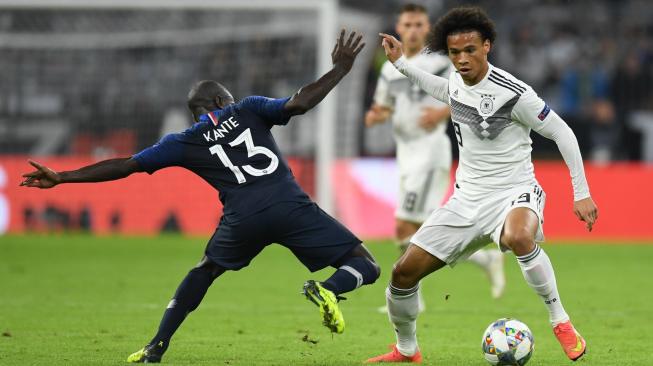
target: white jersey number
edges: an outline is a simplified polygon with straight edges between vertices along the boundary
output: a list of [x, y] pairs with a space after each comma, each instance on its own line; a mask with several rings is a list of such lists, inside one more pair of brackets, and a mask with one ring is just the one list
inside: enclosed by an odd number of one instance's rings
[[262, 146], [255, 146], [251, 134], [249, 127], [229, 144], [232, 147], [240, 144], [244, 142], [248, 153], [248, 157], [261, 154], [267, 156], [271, 160], [269, 165], [263, 169], [258, 169], [251, 166], [252, 165], [235, 166], [231, 161], [224, 150], [221, 145], [215, 145], [209, 148], [211, 154], [217, 155], [223, 164], [233, 172], [239, 184], [245, 183], [246, 179], [245, 176], [241, 170], [241, 167], [247, 173], [253, 176], [261, 176], [271, 174], [277, 169], [279, 162], [278, 157], [270, 150]]

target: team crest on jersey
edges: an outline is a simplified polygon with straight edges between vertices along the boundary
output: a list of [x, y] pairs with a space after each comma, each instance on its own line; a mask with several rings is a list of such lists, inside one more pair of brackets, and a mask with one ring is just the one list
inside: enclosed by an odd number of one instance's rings
[[494, 97], [491, 95], [482, 95], [481, 98], [479, 109], [482, 114], [488, 114], [492, 112], [493, 110], [493, 103]]

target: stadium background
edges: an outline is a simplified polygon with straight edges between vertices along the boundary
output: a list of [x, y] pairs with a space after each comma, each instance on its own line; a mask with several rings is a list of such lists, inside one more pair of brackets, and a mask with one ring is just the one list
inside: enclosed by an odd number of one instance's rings
[[[349, 76], [317, 109], [273, 131], [303, 188], [365, 240], [383, 269], [380, 281], [351, 293], [342, 305], [348, 327], [345, 334], [333, 338], [319, 323], [315, 308], [297, 295], [305, 278], [325, 278], [330, 270], [310, 275], [285, 249], [271, 245], [247, 269], [221, 277], [177, 334], [164, 362], [179, 365], [359, 365], [361, 360], [385, 350], [394, 337], [385, 316], [377, 313], [397, 251], [392, 243], [396, 174], [390, 125], [365, 130], [362, 121], [384, 58], [375, 33], [392, 28], [400, 1], [348, 0], [215, 0], [0, 0], [0, 365], [116, 365], [148, 339], [176, 285], [198, 258], [221, 213], [217, 193], [190, 173], [174, 168], [117, 182], [62, 186], [45, 192], [18, 187], [30, 157], [61, 171], [110, 157], [129, 155], [190, 124], [184, 101], [190, 84], [199, 79], [219, 79], [239, 98], [252, 94], [286, 97], [330, 67], [330, 51], [340, 26], [365, 32], [367, 45]], [[653, 180], [653, 8], [648, 0], [609, 1], [491, 0], [466, 2], [483, 6], [497, 23], [499, 38], [490, 60], [533, 86], [578, 134], [590, 185], [601, 215], [591, 235], [573, 215], [570, 178], [554, 144], [533, 134], [536, 175], [547, 192], [546, 216], [547, 252], [552, 259], [565, 305], [591, 346], [583, 363], [594, 365], [650, 365], [653, 244], [650, 184]], [[428, 308], [420, 318], [420, 340], [426, 363], [449, 365], [484, 365], [478, 343], [483, 329], [493, 320], [507, 315], [527, 322], [536, 336], [536, 352], [529, 366], [567, 364], [546, 321], [546, 311], [525, 283], [512, 255], [506, 257], [507, 292], [502, 299], [491, 300], [484, 275], [470, 264], [439, 272], [422, 283]], [[434, 19], [459, 1], [423, 1]]]
[[[322, 107], [273, 132], [302, 186], [326, 208], [366, 239], [392, 236], [392, 215], [397, 188], [390, 124], [366, 130], [362, 122], [384, 56], [375, 36], [380, 30], [391, 31], [399, 1], [285, 2], [215, 2], [212, 6], [199, 8], [200, 2], [146, 1], [127, 2], [2, 1], [0, 19], [0, 81], [0, 232], [48, 231], [87, 231], [100, 233], [151, 234], [165, 230], [209, 234], [221, 212], [216, 194], [189, 173], [169, 169], [153, 179], [141, 177], [107, 185], [62, 187], [50, 192], [33, 192], [16, 187], [28, 155], [60, 170], [110, 157], [128, 156], [150, 145], [167, 133], [181, 130], [192, 123], [184, 105], [187, 88], [198, 79], [214, 79], [226, 84], [238, 99], [251, 94], [286, 97], [327, 68], [333, 36], [325, 33], [343, 26], [364, 31], [368, 45], [350, 75]], [[589, 180], [602, 217], [591, 238], [652, 239], [653, 226], [646, 223], [646, 209], [653, 203], [646, 186], [653, 176], [648, 165], [653, 159], [653, 79], [651, 75], [653, 9], [647, 1], [533, 1], [473, 2], [485, 6], [497, 24], [499, 36], [490, 60], [533, 86], [576, 132], [587, 164]], [[570, 212], [571, 190], [556, 145], [533, 134], [537, 173], [549, 197], [547, 204], [547, 234], [552, 238], [587, 237]], [[434, 19], [456, 1], [433, 1], [425, 3]]]

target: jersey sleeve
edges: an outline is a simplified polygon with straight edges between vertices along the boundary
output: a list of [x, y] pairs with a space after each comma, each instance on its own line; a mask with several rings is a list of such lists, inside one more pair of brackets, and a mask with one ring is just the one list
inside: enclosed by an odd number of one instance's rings
[[140, 165], [148, 174], [152, 174], [156, 171], [163, 168], [173, 166], [180, 166], [183, 162], [183, 143], [179, 141], [180, 134], [170, 134], [163, 137], [159, 142], [152, 146], [147, 148], [132, 156]]
[[394, 62], [394, 66], [412, 82], [416, 84], [427, 93], [440, 101], [449, 104], [448, 90], [449, 88], [449, 83], [448, 79], [429, 73], [418, 68], [408, 62], [404, 55]]
[[569, 126], [529, 87], [515, 105], [512, 115], [513, 119], [529, 127], [539, 134], [555, 142], [570, 172], [574, 194], [575, 201], [590, 197], [590, 193], [584, 170], [583, 162], [579, 146], [575, 135]]
[[290, 97], [279, 99], [270, 98], [261, 96], [251, 96], [246, 98], [242, 102], [242, 106], [247, 109], [256, 114], [267, 122], [269, 126], [278, 125], [286, 125], [288, 122], [291, 116], [286, 113], [284, 108], [286, 103], [290, 100]]
[[512, 116], [514, 120], [527, 126], [537, 132], [550, 122], [553, 114], [555, 114], [547, 104], [534, 92], [532, 88], [528, 87], [526, 91], [520, 96], [512, 111]]
[[384, 76], [385, 64], [379, 76], [376, 87], [374, 95], [374, 103], [380, 106], [389, 108], [393, 108], [393, 102], [392, 97], [390, 93], [389, 86], [389, 81], [385, 75]]

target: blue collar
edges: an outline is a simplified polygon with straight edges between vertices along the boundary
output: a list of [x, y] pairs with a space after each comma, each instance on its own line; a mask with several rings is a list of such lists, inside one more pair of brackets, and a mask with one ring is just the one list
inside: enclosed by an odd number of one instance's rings
[[207, 114], [200, 115], [199, 120], [199, 122], [210, 122], [216, 125], [217, 125], [220, 115], [223, 110], [224, 109], [217, 109], [212, 111]]

